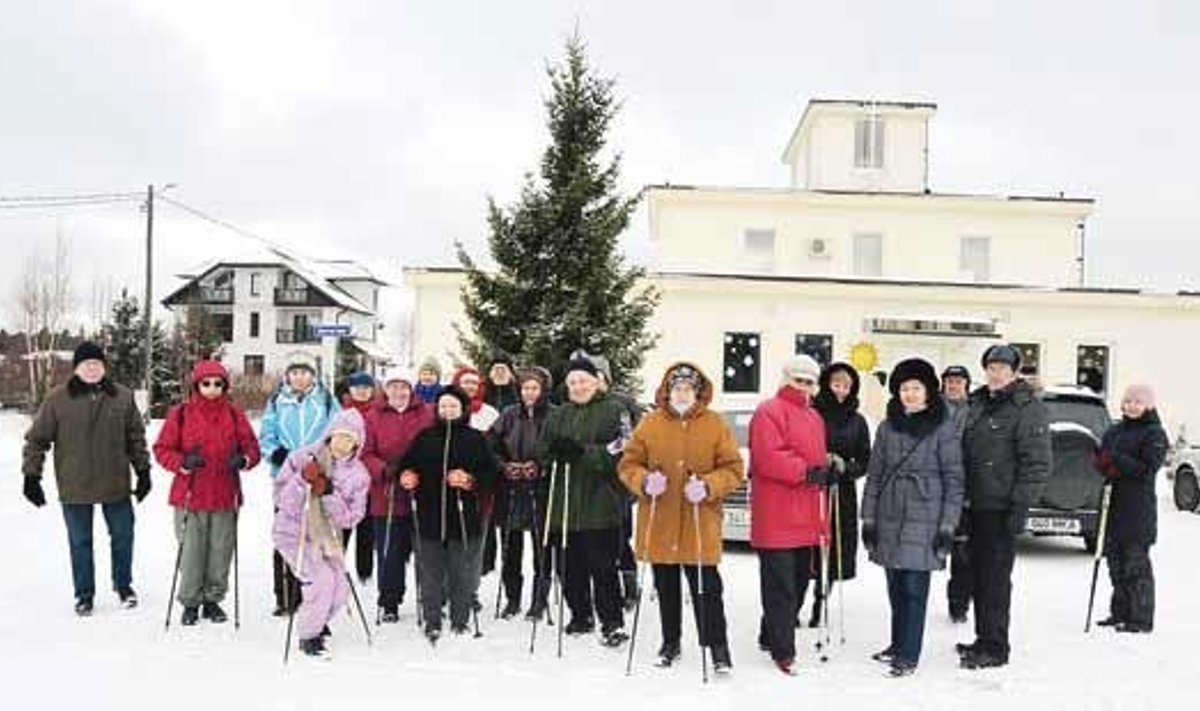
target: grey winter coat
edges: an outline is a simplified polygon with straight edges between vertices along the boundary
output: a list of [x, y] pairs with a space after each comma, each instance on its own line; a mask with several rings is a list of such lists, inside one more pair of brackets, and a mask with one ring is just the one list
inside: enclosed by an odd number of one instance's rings
[[964, 485], [961, 450], [953, 419], [948, 416], [939, 397], [933, 406], [919, 414], [907, 416], [900, 412], [897, 403], [889, 407], [889, 416], [878, 428], [869, 464], [863, 502], [863, 525], [875, 525], [878, 536], [878, 544], [869, 550], [869, 560], [885, 568], [911, 570], [939, 570], [945, 566], [945, 551], [935, 550], [934, 540], [939, 529], [951, 533], [957, 524], [962, 508]]
[[1047, 411], [1045, 406], [1026, 382], [1017, 381], [1002, 390], [991, 394], [985, 386], [972, 394], [962, 441], [964, 465], [967, 477], [967, 493], [970, 507], [975, 511], [1016, 512], [1023, 515], [1038, 499], [1051, 471], [1052, 453]]

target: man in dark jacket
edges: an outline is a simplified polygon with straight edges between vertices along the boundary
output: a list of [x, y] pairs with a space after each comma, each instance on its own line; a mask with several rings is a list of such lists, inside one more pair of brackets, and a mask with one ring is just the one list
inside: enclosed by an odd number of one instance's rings
[[[969, 511], [964, 497], [964, 508], [955, 532], [950, 554], [950, 574], [947, 586], [947, 596], [950, 618], [955, 623], [965, 623], [969, 609], [972, 580], [969, 551]], [[961, 365], [953, 365], [945, 369], [942, 375], [942, 392], [948, 415], [954, 423], [956, 433], [961, 439], [969, 410], [970, 374], [966, 367]]]
[[23, 456], [24, 496], [37, 508], [47, 503], [41, 482], [45, 454], [52, 446], [58, 492], [68, 532], [77, 615], [88, 616], [92, 613], [95, 589], [92, 532], [94, 506], [100, 503], [111, 539], [113, 584], [123, 607], [133, 608], [138, 599], [131, 585], [135, 518], [130, 500], [130, 467], [138, 474], [133, 493], [139, 503], [150, 493], [150, 460], [143, 423], [131, 390], [106, 378], [106, 357], [100, 345], [86, 341], [76, 348], [73, 359], [76, 374], [64, 385], [56, 387], [47, 395], [26, 435]]
[[1005, 343], [986, 350], [981, 361], [986, 373], [986, 385], [972, 394], [963, 434], [963, 450], [970, 514], [970, 553], [973, 579], [972, 596], [975, 602], [975, 643], [958, 645], [962, 665], [969, 670], [1007, 665], [1010, 650], [1008, 636], [1011, 596], [1011, 577], [1015, 555], [1015, 537], [1024, 531], [1028, 509], [1036, 500], [1051, 470], [1051, 442], [1046, 408], [1026, 382], [1016, 379], [1021, 360], [1018, 351]]

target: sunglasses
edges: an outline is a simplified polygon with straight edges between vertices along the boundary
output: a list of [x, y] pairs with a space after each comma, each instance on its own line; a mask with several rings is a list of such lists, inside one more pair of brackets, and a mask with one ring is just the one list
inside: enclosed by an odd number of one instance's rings
[[217, 388], [222, 389], [226, 386], [224, 380], [220, 379], [204, 379], [199, 382], [199, 387], [204, 388]]

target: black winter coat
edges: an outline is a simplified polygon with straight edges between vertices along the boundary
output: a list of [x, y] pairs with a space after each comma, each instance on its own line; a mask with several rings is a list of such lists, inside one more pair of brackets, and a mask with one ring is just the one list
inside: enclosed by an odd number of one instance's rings
[[[504, 411], [493, 426], [490, 434], [494, 452], [501, 467], [498, 483], [494, 519], [502, 529], [520, 531], [533, 530], [534, 524], [543, 522], [548, 486], [548, 482], [537, 456], [537, 449], [545, 421], [552, 408], [544, 398], [531, 410], [522, 404], [512, 405]], [[537, 479], [510, 480], [504, 475], [503, 465], [507, 463], [529, 463], [539, 467]]]
[[1108, 429], [1103, 438], [1100, 453], [1102, 459], [1106, 453], [1118, 474], [1112, 485], [1109, 520], [1108, 542], [1123, 545], [1134, 544], [1148, 546], [1156, 542], [1157, 524], [1155, 481], [1159, 470], [1163, 465], [1168, 449], [1168, 440], [1156, 410], [1149, 410], [1140, 419], [1125, 418]]
[[[839, 577], [836, 560], [830, 559], [830, 580], [847, 580], [855, 578], [858, 538], [858, 496], [857, 481], [866, 475], [871, 452], [870, 432], [866, 420], [858, 411], [859, 376], [852, 367], [835, 364], [823, 372], [820, 379], [820, 390], [815, 402], [816, 408], [826, 423], [826, 448], [829, 453], [840, 455], [848, 466], [838, 486], [838, 512], [842, 571]], [[851, 391], [845, 402], [838, 403], [828, 386], [832, 372], [839, 369], [848, 373], [852, 381]], [[830, 522], [835, 521], [832, 507], [829, 514]]]
[[[497, 463], [485, 435], [469, 426], [465, 417], [450, 424], [440, 420], [419, 434], [401, 461], [400, 471], [411, 469], [420, 475], [420, 483], [414, 497], [421, 538], [431, 540], [461, 540], [461, 527], [456, 501], [461, 497], [465, 525], [469, 539], [478, 537], [482, 530], [482, 499], [489, 497], [494, 489], [498, 472]], [[475, 478], [475, 488], [469, 492], [445, 486], [444, 473], [461, 468]], [[447, 435], [450, 443], [446, 449]]]
[[1025, 381], [1017, 381], [993, 394], [985, 386], [973, 392], [962, 437], [963, 456], [969, 505], [976, 511], [1008, 512], [1015, 511], [1024, 514], [1038, 499], [1051, 471], [1052, 453], [1047, 409]]

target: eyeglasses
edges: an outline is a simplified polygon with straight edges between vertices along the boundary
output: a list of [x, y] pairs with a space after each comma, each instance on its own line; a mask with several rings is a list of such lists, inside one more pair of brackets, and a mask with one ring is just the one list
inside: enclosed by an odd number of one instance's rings
[[224, 380], [218, 379], [207, 379], [199, 381], [199, 387], [204, 388], [216, 388], [223, 389], [225, 385]]

